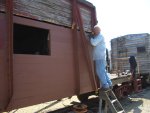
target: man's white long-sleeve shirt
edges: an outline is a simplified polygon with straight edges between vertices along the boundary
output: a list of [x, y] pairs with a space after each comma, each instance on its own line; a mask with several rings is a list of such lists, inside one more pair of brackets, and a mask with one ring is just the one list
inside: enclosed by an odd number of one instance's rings
[[106, 54], [106, 49], [104, 37], [99, 33], [98, 35], [93, 38], [90, 39], [91, 44], [93, 47], [93, 60], [105, 60]]

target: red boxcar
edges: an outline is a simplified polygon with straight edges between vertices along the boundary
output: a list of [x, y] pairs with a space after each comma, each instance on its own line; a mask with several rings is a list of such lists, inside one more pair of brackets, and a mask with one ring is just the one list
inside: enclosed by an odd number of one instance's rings
[[[46, 2], [42, 0], [30, 1], [32, 0], [1, 0], [0, 3], [0, 111], [6, 110], [5, 111], [49, 101], [63, 98], [64, 97], [81, 94], [93, 91], [97, 88], [95, 81], [95, 77], [93, 71], [91, 56], [87, 56], [90, 49], [90, 47], [86, 42], [84, 35], [83, 29], [80, 28], [83, 27], [86, 32], [90, 32], [92, 27], [96, 24], [95, 7], [91, 4], [85, 1], [81, 0], [51, 0]], [[72, 25], [73, 22], [77, 22], [79, 27], [75, 30]], [[83, 26], [81, 26], [81, 19], [83, 23]], [[76, 17], [77, 15], [83, 19]], [[76, 11], [78, 7], [78, 12]], [[78, 13], [81, 12], [81, 15]]]

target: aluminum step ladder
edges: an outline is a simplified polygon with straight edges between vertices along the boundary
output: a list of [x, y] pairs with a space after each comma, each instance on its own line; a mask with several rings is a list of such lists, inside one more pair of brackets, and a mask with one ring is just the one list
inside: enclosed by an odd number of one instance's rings
[[99, 98], [105, 100], [106, 104], [107, 105], [109, 106], [105, 106], [105, 113], [107, 113], [107, 109], [106, 111], [107, 107], [109, 107], [112, 113], [126, 113], [122, 106], [115, 95], [113, 91], [110, 89], [106, 91], [100, 89]]

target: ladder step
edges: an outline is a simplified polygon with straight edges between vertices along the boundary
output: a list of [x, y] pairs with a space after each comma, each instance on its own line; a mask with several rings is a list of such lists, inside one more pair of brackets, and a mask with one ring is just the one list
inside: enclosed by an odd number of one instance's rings
[[104, 99], [106, 101], [110, 108], [113, 113], [125, 113], [125, 112], [122, 106], [116, 97], [113, 91], [111, 89], [106, 91], [100, 90], [100, 95], [99, 95], [101, 99]]
[[141, 79], [136, 79], [137, 81], [141, 81]]
[[125, 113], [125, 111], [123, 110], [118, 112], [116, 113]]
[[111, 100], [111, 103], [113, 103], [117, 101], [117, 99], [113, 99], [115, 100]]

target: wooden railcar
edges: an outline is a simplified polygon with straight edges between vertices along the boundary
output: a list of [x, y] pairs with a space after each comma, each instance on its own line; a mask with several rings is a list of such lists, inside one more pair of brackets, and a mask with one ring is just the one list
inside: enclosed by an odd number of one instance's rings
[[146, 73], [150, 73], [150, 68], [149, 70], [150, 64], [150, 34], [146, 33], [142, 33], [144, 34], [132, 34], [119, 37], [111, 40], [111, 52], [112, 66], [112, 70], [114, 71], [121, 70], [119, 71], [124, 72], [126, 70], [130, 70], [129, 59], [127, 59], [131, 56], [135, 56], [137, 61], [138, 66], [137, 67], [137, 73], [139, 69], [139, 73], [143, 74]]
[[81, 13], [79, 21], [83, 21], [83, 28], [86, 32], [90, 32], [92, 27], [97, 23], [95, 12], [95, 7], [87, 1], [81, 0], [24, 0], [0, 0], [0, 111], [13, 109], [32, 105], [37, 104], [44, 102], [74, 95], [79, 94], [90, 92], [96, 90], [97, 86], [96, 87], [95, 77], [93, 73], [93, 68], [89, 69], [90, 65], [92, 68], [92, 61], [90, 61], [90, 53], [87, 58], [87, 53], [85, 53], [86, 50], [90, 50], [90, 48], [83, 37], [83, 33], [81, 33], [81, 26], [77, 28], [76, 35], [72, 25], [75, 18], [76, 13], [72, 14], [76, 9], [73, 9], [75, 3]]

